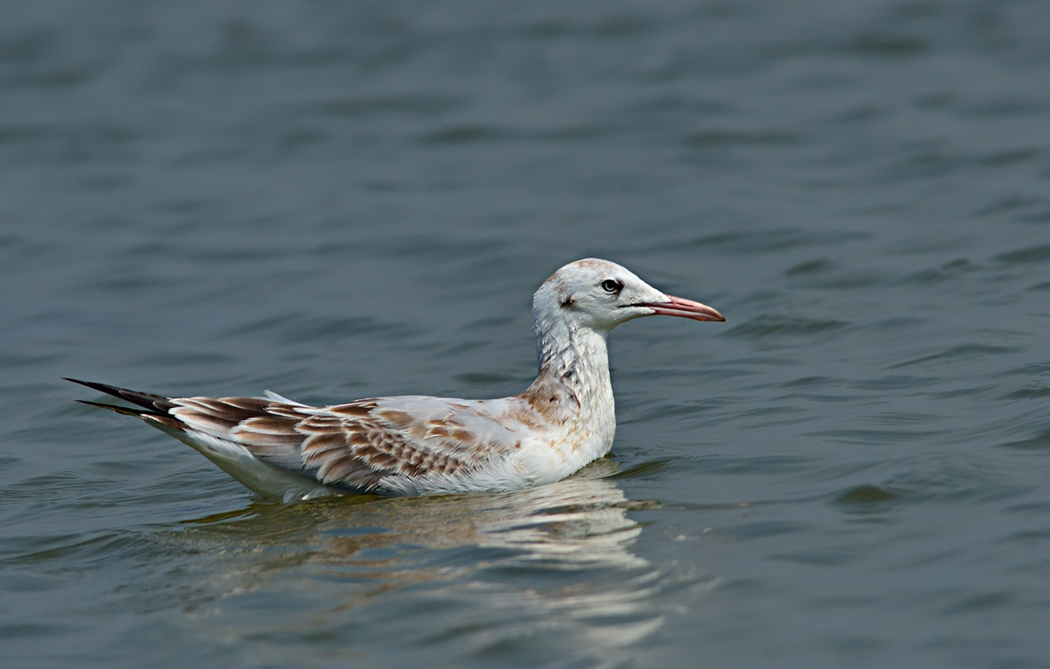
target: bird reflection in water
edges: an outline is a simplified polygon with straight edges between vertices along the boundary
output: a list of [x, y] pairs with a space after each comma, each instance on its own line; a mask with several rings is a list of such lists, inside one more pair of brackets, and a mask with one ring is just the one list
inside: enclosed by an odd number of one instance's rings
[[[421, 639], [460, 640], [470, 650], [511, 643], [540, 634], [552, 649], [562, 637], [571, 653], [603, 656], [643, 639], [661, 626], [683, 583], [683, 574], [653, 565], [630, 551], [643, 526], [628, 516], [629, 510], [647, 508], [653, 504], [628, 500], [610, 476], [617, 470], [614, 461], [601, 459], [567, 480], [516, 492], [420, 498], [358, 498], [291, 505], [256, 504], [238, 512], [189, 521], [174, 539], [196, 553], [213, 556], [193, 567], [197, 587], [211, 591], [187, 608], [213, 625], [224, 618], [225, 634], [259, 634], [268, 626], [285, 631], [291, 627], [342, 635], [352, 628], [374, 639], [403, 634], [408, 620]], [[294, 590], [298, 613], [262, 621], [235, 601], [242, 594], [282, 598]], [[303, 611], [303, 595], [318, 599]], [[436, 607], [442, 610], [440, 617], [422, 613]]]

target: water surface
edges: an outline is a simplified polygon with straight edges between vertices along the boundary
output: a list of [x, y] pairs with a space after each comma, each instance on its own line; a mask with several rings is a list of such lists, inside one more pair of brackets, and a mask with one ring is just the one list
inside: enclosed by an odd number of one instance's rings
[[[1033, 1], [749, 2], [482, 3], [54, 2], [10, 6], [0, 27], [0, 457], [0, 663], [17, 667], [274, 666], [770, 667], [1050, 667], [1050, 40], [1050, 4]], [[568, 481], [520, 493], [275, 505], [259, 500], [189, 449], [138, 423], [71, 402], [93, 396], [58, 379], [72, 375], [170, 395], [279, 393], [310, 403], [407, 392], [485, 398], [520, 392], [536, 371], [528, 307], [533, 289], [562, 263], [591, 254], [621, 262], [663, 290], [708, 302], [728, 316], [726, 325], [651, 318], [616, 329], [610, 342], [619, 427], [612, 455]]]

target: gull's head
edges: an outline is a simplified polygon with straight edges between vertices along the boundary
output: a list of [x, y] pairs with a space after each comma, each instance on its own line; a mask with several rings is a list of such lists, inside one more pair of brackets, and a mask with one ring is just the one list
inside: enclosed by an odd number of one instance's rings
[[563, 266], [544, 282], [534, 295], [533, 310], [537, 328], [551, 327], [558, 320], [564, 321], [571, 328], [587, 328], [603, 334], [621, 323], [640, 317], [656, 315], [676, 316], [703, 321], [725, 321], [724, 317], [716, 310], [700, 303], [666, 294], [650, 286], [624, 267], [610, 261], [590, 258], [576, 261]]

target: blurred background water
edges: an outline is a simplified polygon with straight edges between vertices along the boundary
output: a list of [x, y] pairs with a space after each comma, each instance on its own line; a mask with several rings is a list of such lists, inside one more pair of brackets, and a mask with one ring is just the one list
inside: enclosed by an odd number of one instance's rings
[[[555, 667], [1050, 667], [1050, 4], [1039, 0], [763, 0], [552, 2], [43, 2], [5, 4], [0, 31], [0, 661], [6, 667], [550, 666]], [[665, 291], [705, 301], [728, 315], [726, 325], [652, 319], [618, 328], [610, 342], [620, 425], [612, 456], [566, 482], [513, 494], [273, 505], [258, 500], [191, 450], [136, 422], [71, 402], [93, 395], [58, 379], [69, 375], [167, 394], [254, 395], [267, 388], [309, 403], [406, 392], [485, 398], [520, 392], [536, 371], [529, 308], [532, 290], [561, 263], [591, 254], [619, 261]]]

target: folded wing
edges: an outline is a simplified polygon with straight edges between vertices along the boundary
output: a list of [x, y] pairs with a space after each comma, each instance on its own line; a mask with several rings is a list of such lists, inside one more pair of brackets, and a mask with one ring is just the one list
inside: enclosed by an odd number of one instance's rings
[[522, 472], [510, 459], [527, 435], [528, 426], [507, 416], [526, 403], [514, 398], [491, 400], [460, 400], [418, 396], [367, 399], [326, 407], [310, 407], [270, 393], [266, 398], [210, 397], [169, 398], [98, 383], [68, 379], [135, 404], [131, 407], [85, 402], [92, 405], [136, 416], [189, 444], [247, 486], [265, 495], [317, 496], [327, 490], [405, 494], [480, 489], [502, 489], [527, 483]]
[[441, 487], [453, 479], [466, 477], [510, 452], [519, 441], [515, 433], [488, 417], [479, 403], [427, 397], [406, 397], [369, 399], [323, 408], [256, 398], [215, 398], [195, 397], [172, 399], [168, 413], [191, 435], [195, 433], [237, 444], [265, 462], [316, 480], [321, 484], [359, 492], [383, 492], [388, 486], [396, 489]]

